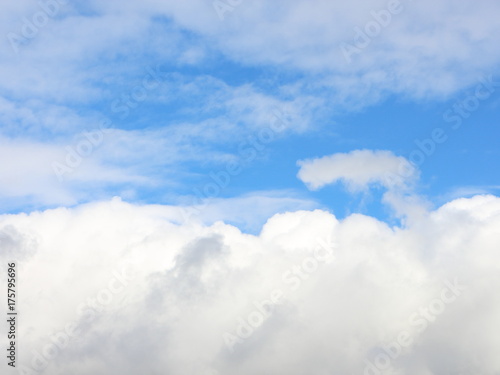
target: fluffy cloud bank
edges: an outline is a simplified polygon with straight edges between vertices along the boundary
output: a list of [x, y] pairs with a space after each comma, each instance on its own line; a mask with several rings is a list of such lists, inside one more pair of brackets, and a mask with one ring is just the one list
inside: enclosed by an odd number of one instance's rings
[[19, 277], [19, 374], [185, 374], [327, 374], [340, 373], [373, 374], [388, 373], [425, 375], [473, 372], [492, 375], [500, 370], [500, 339], [494, 330], [500, 323], [500, 271], [500, 198], [486, 195], [451, 201], [407, 227], [392, 227], [371, 217], [355, 214], [339, 221], [333, 214], [321, 210], [288, 212], [272, 216], [257, 235], [250, 235], [220, 221], [207, 226], [194, 222], [178, 223], [182, 215], [177, 207], [132, 205], [116, 199], [82, 206], [0, 217], [0, 269], [5, 275], [7, 262], [16, 261]]

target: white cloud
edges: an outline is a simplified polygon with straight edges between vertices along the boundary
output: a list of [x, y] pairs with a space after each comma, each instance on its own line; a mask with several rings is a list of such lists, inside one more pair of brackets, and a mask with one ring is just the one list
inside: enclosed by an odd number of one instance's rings
[[[473, 368], [478, 373], [493, 375], [499, 368], [500, 339], [493, 328], [500, 324], [499, 267], [500, 199], [490, 195], [451, 201], [406, 228], [391, 227], [371, 217], [355, 214], [339, 221], [331, 214], [320, 210], [289, 212], [271, 217], [259, 235], [244, 234], [236, 227], [219, 222], [209, 226], [194, 222], [175, 224], [180, 218], [179, 207], [130, 205], [117, 200], [64, 209], [0, 217], [1, 272], [5, 273], [6, 262], [16, 260], [18, 269], [19, 307], [23, 320], [19, 327], [19, 364], [28, 366], [37, 355], [50, 354], [51, 336], [61, 345], [52, 359], [38, 362], [50, 374], [136, 374], [140, 372], [182, 374], [295, 374], [366, 373], [366, 361], [374, 363], [388, 345], [394, 346], [402, 332], [407, 332], [412, 342], [390, 362], [397, 373], [436, 374]], [[255, 306], [278, 291], [283, 295], [268, 317], [230, 351], [224, 341], [224, 333], [236, 334], [239, 324], [259, 309]], [[78, 332], [68, 344], [62, 332], [73, 322]], [[455, 299], [446, 281], [460, 284]], [[326, 259], [322, 240], [334, 256]], [[129, 264], [130, 272], [120, 273], [125, 264]]]
[[348, 153], [337, 153], [332, 155], [314, 159], [299, 161], [300, 169], [298, 173], [298, 178], [306, 184], [310, 189], [316, 190], [326, 185], [340, 181], [344, 183], [352, 190], [363, 190], [369, 185], [374, 184], [378, 184], [388, 189], [392, 189], [397, 188], [401, 189], [406, 187], [414, 181], [418, 174], [417, 170], [403, 157], [395, 156], [392, 152], [388, 151], [354, 150]]
[[419, 170], [404, 157], [396, 156], [390, 151], [380, 150], [376, 151], [368, 150], [355, 150], [348, 153], [339, 153], [314, 159], [298, 161], [300, 167], [297, 177], [302, 181], [312, 190], [320, 189], [326, 185], [338, 182], [342, 182], [350, 192], [367, 192], [370, 187], [382, 187], [386, 190], [382, 197], [382, 202], [389, 205], [396, 216], [406, 222], [411, 222], [422, 219], [431, 205], [425, 198], [418, 195], [414, 191], [418, 181]]
[[[4, 208], [15, 209], [22, 207], [44, 207], [56, 205], [73, 205], [83, 200], [88, 200], [94, 198], [105, 191], [106, 187], [119, 186], [125, 184], [140, 186], [151, 182], [148, 178], [135, 173], [131, 169], [119, 167], [109, 163], [99, 155], [99, 145], [94, 145], [81, 133], [75, 141], [65, 144], [40, 142], [36, 141], [0, 137], [0, 159], [7, 161], [0, 165], [0, 202]], [[87, 190], [92, 186], [102, 188], [92, 191]], [[104, 137], [111, 136], [107, 133]]]
[[[1, 81], [3, 90], [16, 98], [44, 98], [58, 102], [82, 103], [101, 99], [109, 94], [109, 84], [120, 84], [123, 76], [136, 74], [151, 61], [167, 61], [174, 66], [204, 66], [221, 53], [232, 62], [247, 67], [261, 66], [299, 74], [302, 90], [324, 90], [335, 110], [368, 105], [393, 92], [416, 98], [446, 97], [474, 83], [480, 75], [496, 73], [500, 58], [495, 37], [499, 27], [495, 16], [499, 10], [499, 2], [491, 1], [457, 5], [451, 0], [401, 1], [403, 11], [392, 15], [389, 23], [348, 63], [341, 50], [342, 43], [355, 44], [356, 27], [363, 29], [374, 20], [373, 13], [388, 9], [388, 1], [364, 2], [317, 1], [313, 4], [304, 0], [275, 1], [271, 3], [262, 0], [240, 3], [221, 23], [210, 1], [191, 0], [180, 3], [151, 0], [135, 4], [112, 1], [106, 2], [90, 1], [85, 4], [69, 3], [61, 7], [57, 17], [52, 17], [25, 46], [20, 47], [18, 55], [14, 53], [7, 38], [2, 39]], [[40, 9], [39, 5], [26, 0], [8, 7], [0, 17], [0, 32], [3, 36], [10, 32], [21, 34], [25, 16], [29, 21]], [[138, 57], [125, 65], [120, 57], [132, 56]], [[270, 84], [280, 87], [280, 78]]]
[[[363, 2], [318, 1], [314, 3], [302, 0], [266, 2], [262, 0], [242, 3], [226, 14], [225, 20], [220, 23], [209, 3], [200, 0], [185, 2], [182, 6], [162, 3], [164, 11], [173, 15], [178, 23], [215, 41], [218, 47], [234, 60], [248, 64], [273, 64], [319, 75], [325, 85], [342, 91], [339, 97], [344, 97], [349, 93], [364, 103], [367, 93], [359, 89], [359, 82], [364, 81], [364, 87], [368, 88], [368, 102], [381, 93], [395, 92], [417, 97], [439, 96], [448, 95], [475, 82], [479, 74], [495, 70], [500, 58], [498, 51], [493, 51], [497, 41], [492, 35], [498, 32], [498, 25], [494, 16], [498, 11], [499, 4], [492, 1], [456, 6], [452, 0], [429, 1], [399, 1], [401, 12], [393, 14], [387, 26], [381, 27], [376, 36], [369, 38], [369, 45], [353, 55], [350, 63], [346, 61], [341, 48], [342, 43], [349, 43], [356, 46], [362, 42], [357, 37], [356, 27], [363, 29], [375, 19], [372, 12], [380, 12], [388, 9], [389, 1]], [[346, 78], [356, 85], [341, 85]]]
[[[110, 189], [118, 193], [124, 184], [128, 184], [127, 191], [136, 192], [147, 186], [172, 186], [181, 184], [187, 173], [182, 167], [183, 163], [203, 161], [223, 170], [230, 160], [243, 168], [250, 162], [262, 156], [270, 147], [270, 143], [290, 132], [299, 132], [308, 127], [311, 120], [300, 107], [310, 104], [277, 99], [258, 92], [249, 87], [230, 87], [215, 79], [199, 79], [189, 83], [182, 77], [180, 82], [175, 79], [167, 84], [159, 93], [158, 102], [166, 101], [165, 96], [173, 97], [173, 87], [179, 82], [177, 98], [193, 102], [179, 111], [184, 112], [198, 111], [203, 113], [200, 118], [195, 118], [191, 121], [166, 123], [153, 120], [143, 129], [119, 129], [122, 119], [111, 116], [112, 120], [101, 119], [94, 112], [80, 116], [76, 111], [64, 106], [54, 106], [38, 101], [30, 101], [22, 105], [0, 98], [2, 128], [0, 132], [0, 155], [9, 160], [0, 167], [1, 193], [9, 202], [5, 207], [11, 208], [34, 204], [38, 206], [73, 204], [101, 196]], [[214, 89], [213, 98], [205, 98], [201, 112], [199, 94], [208, 87]], [[237, 150], [225, 151], [229, 146], [236, 146]], [[140, 109], [129, 108], [130, 112]]]

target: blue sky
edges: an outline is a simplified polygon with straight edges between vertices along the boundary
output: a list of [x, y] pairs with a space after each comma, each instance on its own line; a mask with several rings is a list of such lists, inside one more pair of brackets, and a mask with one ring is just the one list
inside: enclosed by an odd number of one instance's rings
[[[377, 20], [380, 32], [367, 37], [371, 43], [363, 49], [358, 30], [369, 30], [378, 14], [386, 18], [389, 5], [380, 4], [358, 9], [338, 3], [324, 5], [336, 20], [343, 11], [345, 28], [331, 25], [319, 6], [308, 8], [301, 19], [294, 16], [304, 4], [297, 2], [275, 17], [247, 3], [226, 11], [221, 21], [213, 7], [195, 1], [179, 8], [149, 4], [139, 9], [130, 4], [117, 10], [94, 2], [54, 6], [53, 17], [46, 11], [46, 22], [27, 39], [38, 7], [28, 5], [13, 7], [6, 39], [3, 43], [4, 69], [2, 143], [16, 151], [33, 143], [32, 159], [43, 153], [35, 168], [45, 183], [4, 190], [1, 199], [4, 212], [21, 212], [119, 197], [130, 202], [170, 204], [190, 204], [211, 180], [210, 174], [222, 171], [230, 160], [242, 168], [216, 195], [216, 199], [253, 195], [293, 196], [341, 216], [358, 211], [391, 221], [391, 211], [379, 203], [381, 190], [373, 186], [352, 195], [340, 183], [312, 193], [297, 177], [297, 161], [357, 150], [386, 150], [415, 162], [422, 173], [415, 189], [435, 206], [455, 197], [498, 192], [498, 107], [500, 103], [497, 52], [486, 22], [479, 30], [472, 24], [450, 24], [436, 19], [436, 30], [421, 27], [416, 35], [414, 28], [426, 5], [400, 3], [387, 24]], [[83, 133], [96, 131], [102, 122], [112, 130], [62, 178], [58, 174], [69, 152], [85, 141]], [[276, 121], [277, 112], [285, 128], [272, 134], [270, 142], [251, 144]], [[416, 142], [431, 139], [433, 130], [442, 129], [441, 142], [430, 146], [425, 156]], [[494, 5], [484, 2], [467, 17], [485, 17]], [[457, 48], [441, 48], [430, 42], [422, 46], [419, 37], [446, 41]], [[359, 48], [346, 59], [342, 49], [343, 42]], [[12, 161], [21, 174], [30, 161]], [[5, 184], [17, 185], [11, 174], [4, 171]], [[189, 11], [199, 6], [206, 10], [201, 18]], [[317, 21], [312, 30], [306, 21], [315, 17]], [[461, 8], [456, 8], [456, 17], [465, 17]], [[243, 27], [255, 23], [255, 31]], [[481, 42], [471, 43], [472, 35]]]
[[[207, 223], [220, 219], [238, 225], [239, 229], [257, 234], [271, 213], [322, 207], [342, 219], [357, 211], [399, 226], [407, 215], [383, 200], [388, 187], [376, 179], [353, 190], [348, 187], [350, 177], [341, 173], [326, 187], [312, 191], [298, 176], [300, 162], [359, 150], [388, 151], [413, 163], [418, 175], [409, 192], [433, 208], [460, 197], [499, 193], [499, 172], [497, 166], [499, 148], [500, 58], [494, 37], [497, 25], [491, 18], [496, 5], [489, 1], [470, 7], [438, 8], [429, 21], [426, 17], [428, 3], [380, 2], [361, 7], [334, 2], [308, 6], [303, 2], [232, 6], [220, 15], [213, 4], [193, 1], [178, 6], [149, 2], [142, 5], [92, 2], [64, 4], [50, 1], [48, 6], [27, 2], [11, 6], [3, 40], [0, 145], [6, 162], [0, 172], [4, 184], [0, 191], [0, 203], [4, 213], [20, 213], [105, 200], [116, 196], [130, 203], [190, 206], [205, 203], [218, 208], [205, 219], [202, 209], [198, 216]], [[261, 202], [243, 216], [248, 199]], [[356, 49], [346, 56], [344, 46]], [[370, 172], [361, 165], [360, 173]], [[227, 175], [230, 164], [234, 173]], [[397, 11], [388, 10], [396, 4]]]

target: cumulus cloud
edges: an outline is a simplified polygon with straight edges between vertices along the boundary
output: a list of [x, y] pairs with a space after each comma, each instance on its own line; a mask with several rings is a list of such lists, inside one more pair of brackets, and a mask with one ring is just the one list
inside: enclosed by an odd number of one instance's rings
[[304, 160], [298, 162], [300, 169], [298, 173], [298, 178], [306, 184], [310, 189], [316, 190], [326, 185], [340, 181], [344, 183], [352, 190], [361, 190], [372, 184], [378, 184], [388, 189], [399, 188], [403, 188], [413, 181], [417, 175], [417, 170], [403, 157], [399, 157], [388, 151], [355, 150], [348, 153], [339, 153], [314, 159]]
[[19, 277], [19, 308], [23, 315], [19, 330], [20, 370], [30, 374], [134, 374], [138, 372], [184, 374], [266, 374], [343, 373], [373, 374], [386, 366], [396, 373], [431, 374], [470, 371], [491, 375], [500, 369], [498, 355], [500, 341], [493, 328], [499, 325], [499, 252], [500, 198], [485, 195], [451, 201], [408, 227], [392, 227], [372, 217], [356, 214], [339, 221], [333, 214], [322, 210], [289, 212], [271, 216], [258, 235], [250, 235], [222, 222], [206, 225], [191, 221], [175, 225], [181, 216], [177, 207], [132, 205], [116, 200], [76, 207], [0, 217], [1, 269], [5, 272], [6, 261], [17, 261]]
[[333, 183], [342, 182], [350, 192], [367, 192], [370, 187], [383, 187], [385, 191], [382, 197], [382, 202], [390, 206], [396, 216], [404, 220], [421, 220], [430, 207], [430, 203], [423, 197], [416, 194], [414, 190], [417, 185], [419, 174], [419, 170], [411, 163], [406, 158], [394, 155], [391, 151], [379, 150], [355, 150], [348, 153], [338, 153], [318, 158], [299, 161], [297, 163], [300, 167], [297, 177], [302, 181], [312, 190], [316, 190]]

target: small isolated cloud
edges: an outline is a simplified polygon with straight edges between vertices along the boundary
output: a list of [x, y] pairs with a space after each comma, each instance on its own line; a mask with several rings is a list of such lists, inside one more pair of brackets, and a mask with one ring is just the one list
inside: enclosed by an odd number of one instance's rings
[[388, 189], [403, 188], [409, 185], [417, 176], [417, 170], [412, 166], [410, 162], [403, 157], [399, 157], [388, 151], [355, 150], [348, 153], [337, 153], [332, 155], [314, 159], [304, 160], [298, 162], [300, 169], [298, 173], [298, 178], [302, 181], [312, 190], [320, 189], [326, 185], [341, 181], [348, 187], [350, 191], [357, 191], [365, 189], [369, 185], [378, 184]]

